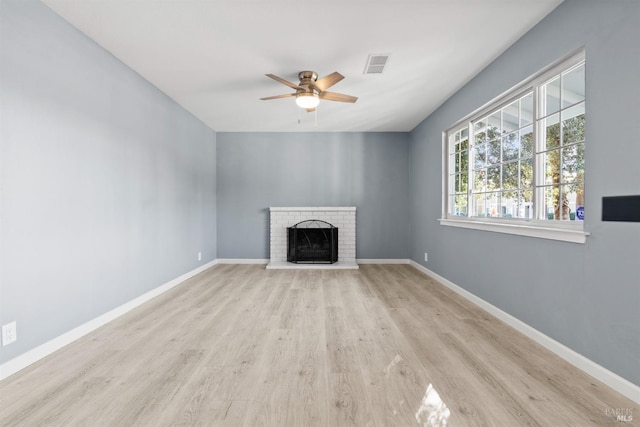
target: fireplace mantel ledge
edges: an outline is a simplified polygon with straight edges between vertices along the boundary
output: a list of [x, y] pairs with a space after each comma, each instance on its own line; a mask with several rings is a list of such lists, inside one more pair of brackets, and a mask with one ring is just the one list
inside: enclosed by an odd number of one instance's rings
[[269, 207], [270, 211], [355, 211], [357, 207]]

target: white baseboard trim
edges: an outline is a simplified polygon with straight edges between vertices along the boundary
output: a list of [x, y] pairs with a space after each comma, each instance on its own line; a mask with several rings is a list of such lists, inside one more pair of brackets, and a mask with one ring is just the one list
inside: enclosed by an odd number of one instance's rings
[[557, 355], [574, 366], [595, 378], [635, 402], [640, 404], [640, 387], [603, 367], [546, 335], [534, 328], [496, 307], [411, 259], [409, 264], [417, 269], [481, 308]]
[[356, 259], [357, 264], [409, 264], [411, 260], [407, 259]]
[[[218, 264], [270, 264], [266, 267], [270, 269], [269, 265], [275, 263], [271, 263], [269, 259], [221, 259], [217, 259]], [[356, 264], [410, 264], [410, 259], [356, 259]], [[280, 265], [275, 268], [282, 268]], [[283, 263], [276, 263], [281, 264]]]
[[221, 258], [217, 259], [217, 264], [268, 264], [270, 260], [268, 259], [228, 259]]
[[[216, 260], [218, 264], [270, 264], [270, 259], [228, 259], [220, 258]], [[356, 259], [356, 264], [410, 264], [410, 259]]]
[[0, 380], [1, 380], [23, 369], [98, 328], [119, 317], [144, 303], [176, 286], [190, 278], [211, 267], [218, 264], [218, 260], [213, 260], [166, 283], [156, 288], [77, 327], [8, 361], [0, 365]]

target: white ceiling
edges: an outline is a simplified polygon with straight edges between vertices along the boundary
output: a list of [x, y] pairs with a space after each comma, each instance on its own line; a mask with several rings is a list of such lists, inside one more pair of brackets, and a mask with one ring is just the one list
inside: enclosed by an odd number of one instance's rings
[[[301, 0], [41, 0], [47, 5], [216, 131], [410, 131], [449, 97], [558, 5], [562, 0], [329, 0], [315, 2]], [[289, 88], [265, 76], [270, 72], [297, 84], [297, 72], [312, 69], [321, 77], [336, 70], [346, 77], [329, 90], [360, 97], [356, 104], [322, 101], [318, 109], [316, 127], [314, 113], [307, 113], [295, 106], [294, 97], [263, 102], [257, 98], [293, 92]], [[391, 54], [383, 75], [364, 75], [364, 69], [368, 54]]]

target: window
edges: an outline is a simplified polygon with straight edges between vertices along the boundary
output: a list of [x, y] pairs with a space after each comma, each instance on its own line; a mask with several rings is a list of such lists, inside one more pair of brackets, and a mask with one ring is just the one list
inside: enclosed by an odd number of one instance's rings
[[542, 73], [475, 113], [446, 132], [445, 141], [446, 193], [442, 224], [579, 242], [584, 242], [586, 234], [582, 232], [584, 214], [585, 70], [584, 52], [581, 53]]

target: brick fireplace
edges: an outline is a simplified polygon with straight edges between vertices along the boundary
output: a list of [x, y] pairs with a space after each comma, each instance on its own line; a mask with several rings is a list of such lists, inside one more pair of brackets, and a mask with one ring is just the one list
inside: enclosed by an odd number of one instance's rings
[[[286, 268], [296, 269], [313, 268], [344, 268], [357, 269], [356, 256], [356, 207], [270, 207], [270, 260], [267, 269]], [[326, 221], [339, 229], [338, 242], [338, 262], [331, 264], [293, 264], [287, 262], [287, 228], [303, 221], [313, 219]]]

